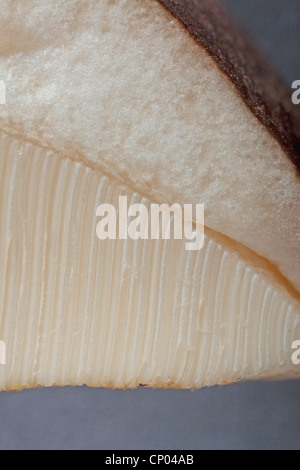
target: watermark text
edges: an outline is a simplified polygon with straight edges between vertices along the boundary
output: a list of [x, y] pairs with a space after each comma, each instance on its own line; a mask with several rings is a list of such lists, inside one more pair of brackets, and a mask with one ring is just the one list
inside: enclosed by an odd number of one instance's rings
[[300, 340], [296, 341], [294, 341], [292, 345], [292, 349], [297, 350], [293, 353], [292, 358], [292, 363], [297, 366], [300, 365]]
[[0, 105], [6, 104], [6, 85], [4, 81], [2, 80], [0, 80]]
[[4, 341], [0, 340], [0, 365], [5, 365], [6, 363], [6, 346]]
[[292, 85], [292, 89], [295, 90], [292, 95], [292, 100], [293, 104], [298, 105], [300, 104], [300, 80], [295, 80]]
[[97, 208], [96, 213], [97, 217], [101, 217], [96, 229], [97, 237], [101, 240], [117, 240], [115, 239], [125, 240], [129, 239], [136, 240], [160, 240], [158, 239], [169, 240], [172, 238], [176, 240], [186, 239], [185, 249], [189, 251], [194, 251], [202, 249], [204, 244], [204, 204], [198, 204], [194, 207], [190, 204], [181, 205], [177, 204], [170, 206], [166, 204], [151, 204], [150, 212], [146, 205], [142, 204], [135, 204], [128, 206], [128, 201], [127, 196], [119, 196], [119, 208], [111, 204], [102, 204]]

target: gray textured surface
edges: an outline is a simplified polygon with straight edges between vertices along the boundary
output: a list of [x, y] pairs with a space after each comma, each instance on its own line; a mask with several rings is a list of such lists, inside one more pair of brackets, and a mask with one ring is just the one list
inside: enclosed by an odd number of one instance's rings
[[300, 75], [300, 0], [223, 0], [223, 2], [231, 10], [233, 14], [250, 36], [263, 51], [268, 59], [272, 62], [282, 78], [290, 85], [294, 80], [299, 79]]
[[[86, 388], [42, 389], [24, 391], [20, 393], [0, 393], [0, 449], [192, 449], [300, 449], [300, 381], [281, 383], [249, 383], [220, 388], [205, 389], [194, 392], [184, 391], [168, 391], [143, 389], [125, 392]], [[300, 0], [225, 0], [247, 29], [249, 33], [262, 48], [288, 83], [300, 78]]]
[[0, 449], [24, 448], [29, 449], [168, 449], [299, 449], [300, 429], [300, 382], [293, 383], [252, 383], [235, 385], [223, 388], [219, 387], [192, 392], [188, 391], [170, 391], [141, 389], [133, 391], [114, 391], [83, 388], [45, 389], [30, 390], [19, 393], [0, 393]]

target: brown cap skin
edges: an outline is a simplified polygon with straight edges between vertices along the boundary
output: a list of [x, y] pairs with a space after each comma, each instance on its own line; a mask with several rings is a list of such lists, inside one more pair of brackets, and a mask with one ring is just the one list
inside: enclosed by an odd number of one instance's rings
[[197, 42], [201, 44], [212, 57], [220, 68], [231, 80], [248, 106], [255, 115], [269, 130], [273, 134], [290, 157], [300, 175], [300, 114], [298, 108], [292, 102], [291, 98], [292, 92], [280, 79], [272, 67], [228, 14], [227, 10], [221, 5], [212, 0], [157, 0], [171, 12], [188, 30]]

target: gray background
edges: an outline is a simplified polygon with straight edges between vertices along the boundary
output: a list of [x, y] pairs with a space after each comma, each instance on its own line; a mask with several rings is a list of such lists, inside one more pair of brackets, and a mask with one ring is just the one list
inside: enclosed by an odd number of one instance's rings
[[[245, 383], [222, 388], [218, 387], [191, 392], [187, 391], [171, 391], [140, 389], [133, 391], [115, 391], [85, 388], [41, 389], [24, 391], [20, 393], [0, 393], [0, 449], [184, 449], [300, 449], [300, 381], [281, 383]], [[300, 0], [226, 0], [225, 2], [274, 64], [287, 83], [300, 79]]]

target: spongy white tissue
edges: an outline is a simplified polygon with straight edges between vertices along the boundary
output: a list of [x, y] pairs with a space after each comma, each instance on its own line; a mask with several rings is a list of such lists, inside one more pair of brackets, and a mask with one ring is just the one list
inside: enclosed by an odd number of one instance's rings
[[0, 105], [0, 127], [5, 131], [39, 143], [120, 179], [134, 189], [159, 202], [205, 203], [205, 219], [208, 226], [243, 244], [274, 264], [295, 287], [300, 291], [300, 184], [294, 168], [276, 141], [247, 108], [237, 92], [207, 54], [156, 0], [137, 0], [25, 0], [21, 2], [0, 0], [0, 79], [6, 83], [7, 105]]

